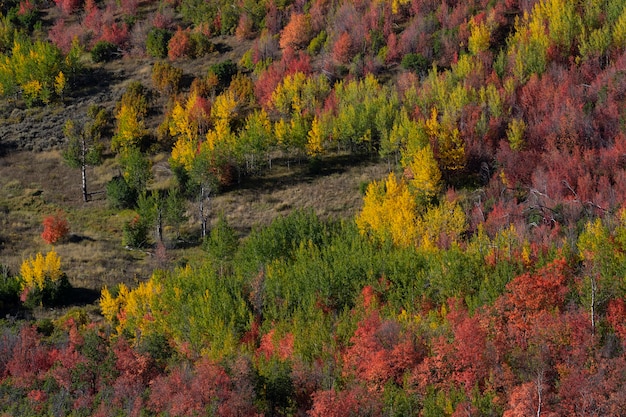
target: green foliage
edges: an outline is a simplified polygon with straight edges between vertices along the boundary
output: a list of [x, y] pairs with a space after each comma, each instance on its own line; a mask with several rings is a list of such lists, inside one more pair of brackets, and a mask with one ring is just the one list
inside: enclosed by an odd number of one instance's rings
[[157, 58], [167, 58], [168, 50], [168, 43], [172, 36], [171, 31], [164, 29], [154, 27], [148, 32], [146, 40], [146, 50], [150, 56]]
[[19, 305], [19, 297], [21, 290], [21, 282], [19, 277], [11, 275], [8, 267], [0, 264], [0, 310], [2, 310], [15, 307]]
[[237, 64], [229, 60], [227, 60], [219, 63], [214, 64], [209, 67], [208, 74], [212, 74], [217, 77], [218, 85], [218, 92], [228, 87], [231, 81], [237, 72]]
[[136, 190], [130, 186], [126, 179], [122, 176], [115, 176], [106, 184], [106, 194], [108, 203], [111, 208], [118, 209], [132, 208], [135, 206], [138, 196], [138, 194]]
[[122, 240], [122, 245], [134, 248], [140, 248], [147, 245], [148, 241], [149, 220], [137, 215], [125, 222], [122, 228], [123, 235]]
[[402, 58], [401, 65], [404, 69], [411, 71], [419, 75], [423, 75], [427, 73], [429, 68], [429, 63], [427, 59], [422, 55], [418, 53], [408, 53]]
[[231, 259], [237, 251], [239, 243], [239, 239], [236, 232], [228, 223], [224, 215], [220, 214], [216, 225], [212, 228], [210, 233], [204, 243], [204, 248], [209, 254], [211, 258], [217, 261], [226, 261]]
[[90, 52], [92, 61], [95, 63], [101, 63], [108, 62], [116, 58], [119, 54], [117, 45], [107, 41], [98, 41], [94, 46]]
[[143, 154], [137, 147], [128, 148], [121, 156], [120, 163], [123, 169], [123, 175], [129, 187], [139, 194], [145, 191], [148, 184], [152, 178], [151, 166], [151, 162], [148, 157]]
[[14, 37], [11, 53], [0, 54], [0, 96], [8, 97], [21, 90], [25, 101], [28, 106], [39, 104], [48, 104], [56, 94], [55, 83], [60, 73], [73, 73], [75, 68], [68, 64], [60, 50], [48, 42], [38, 40], [32, 41], [24, 35], [19, 34]]
[[190, 52], [192, 57], [199, 58], [204, 56], [214, 51], [215, 50], [215, 46], [210, 40], [208, 36], [201, 32], [192, 32], [190, 35], [191, 50]]

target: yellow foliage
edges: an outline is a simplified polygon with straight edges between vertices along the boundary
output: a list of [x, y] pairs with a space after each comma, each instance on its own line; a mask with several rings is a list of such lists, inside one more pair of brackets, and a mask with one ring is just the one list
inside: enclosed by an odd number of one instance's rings
[[439, 122], [437, 109], [433, 107], [430, 119], [426, 120], [425, 126], [429, 136], [434, 142], [438, 144], [438, 156], [439, 162], [443, 169], [450, 171], [462, 170], [465, 166], [466, 160], [464, 142], [457, 127], [450, 126], [450, 123], [443, 124]]
[[405, 181], [398, 181], [395, 174], [391, 173], [387, 178], [384, 185], [375, 181], [369, 185], [364, 200], [364, 206], [361, 212], [357, 217], [356, 222], [361, 232], [371, 234], [383, 240], [391, 239], [394, 244], [400, 246], [408, 246], [416, 243], [417, 235], [417, 204]]
[[186, 136], [181, 136], [176, 142], [173, 147], [171, 156], [172, 160], [181, 165], [188, 171], [190, 170], [198, 148], [198, 142]]
[[276, 138], [277, 143], [282, 146], [287, 146], [288, 142], [288, 136], [289, 128], [285, 120], [281, 118], [276, 122], [274, 124], [274, 134]]
[[64, 74], [61, 70], [55, 78], [54, 87], [55, 91], [58, 95], [62, 95], [66, 87], [67, 82]]
[[127, 149], [138, 145], [141, 140], [147, 133], [144, 120], [145, 110], [138, 106], [131, 105], [123, 102], [116, 114], [117, 126], [116, 133], [112, 138], [111, 146], [114, 151]]
[[411, 186], [420, 194], [428, 198], [432, 198], [439, 192], [441, 185], [441, 174], [430, 145], [426, 145], [414, 153], [408, 165], [412, 175], [410, 182]]
[[509, 142], [511, 149], [517, 151], [522, 150], [524, 143], [524, 134], [526, 127], [525, 122], [521, 119], [513, 118], [509, 123], [507, 131], [507, 139]]
[[443, 243], [450, 244], [457, 243], [460, 239], [462, 234], [466, 229], [466, 222], [465, 213], [457, 201], [445, 200], [437, 206], [429, 209], [423, 216], [419, 223], [420, 234], [422, 237], [422, 242], [427, 248], [434, 244], [440, 247]]
[[612, 44], [615, 49], [620, 50], [626, 46], [626, 7], [615, 23], [613, 27], [612, 36]]
[[22, 288], [36, 288], [43, 289], [47, 279], [54, 283], [62, 276], [60, 256], [52, 249], [45, 257], [40, 252], [33, 258], [28, 259], [23, 262], [20, 270], [23, 281]]
[[104, 287], [101, 292], [101, 295], [99, 301], [101, 312], [107, 321], [111, 324], [113, 324], [115, 319], [116, 319], [120, 309], [120, 301], [118, 297], [113, 297], [107, 287]]
[[323, 153], [323, 144], [324, 136], [319, 119], [315, 117], [312, 122], [311, 128], [308, 134], [308, 138], [306, 146], [306, 151], [309, 156], [318, 156]]
[[485, 22], [476, 23], [473, 18], [470, 22], [470, 35], [468, 41], [468, 48], [471, 54], [475, 55], [481, 52], [488, 50], [490, 43], [490, 38], [491, 32], [487, 23]]
[[43, 87], [41, 82], [37, 80], [31, 80], [23, 85], [23, 94], [30, 97], [37, 97], [42, 90]]
[[234, 92], [232, 90], [228, 90], [215, 98], [213, 105], [211, 109], [211, 116], [215, 123], [220, 121], [224, 121], [228, 123], [236, 116], [236, 112], [238, 104], [235, 98]]

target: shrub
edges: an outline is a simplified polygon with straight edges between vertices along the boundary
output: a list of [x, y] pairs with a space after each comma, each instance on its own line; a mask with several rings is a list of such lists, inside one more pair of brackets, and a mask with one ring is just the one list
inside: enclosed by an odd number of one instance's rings
[[174, 34], [170, 39], [168, 43], [168, 58], [171, 60], [175, 60], [180, 58], [187, 57], [191, 54], [192, 50], [192, 43], [191, 43], [189, 30], [184, 30], [181, 28], [179, 26], [177, 30]]
[[229, 60], [216, 64], [212, 65], [208, 72], [210, 76], [212, 74], [217, 78], [219, 90], [226, 88], [230, 83], [233, 77], [237, 72], [237, 64]]
[[154, 57], [159, 58], [166, 58], [168, 51], [168, 44], [170, 39], [172, 35], [171, 32], [165, 29], [156, 28], [152, 28], [148, 33], [146, 41], [146, 50], [148, 54]]
[[53, 244], [63, 239], [68, 235], [69, 231], [69, 225], [67, 220], [63, 212], [59, 211], [57, 214], [48, 216], [44, 218], [43, 223], [44, 229], [41, 235], [45, 242], [49, 244]]
[[210, 53], [214, 51], [215, 47], [207, 35], [201, 32], [192, 32], [190, 35], [191, 49], [190, 53], [192, 58], [198, 58]]
[[111, 42], [105, 41], [98, 41], [94, 46], [91, 51], [91, 58], [94, 63], [108, 62], [114, 59], [118, 54], [118, 47]]
[[174, 94], [178, 92], [179, 87], [183, 74], [183, 70], [172, 65], [165, 61], [157, 61], [152, 68], [152, 75], [151, 75], [154, 85], [159, 92], [166, 95]]
[[408, 53], [402, 58], [401, 65], [404, 69], [414, 72], [419, 75], [424, 74], [428, 71], [428, 62], [426, 58], [422, 55], [418, 53]]
[[149, 228], [146, 222], [138, 215], [137, 215], [125, 223], [123, 227], [123, 237], [122, 244], [129, 247], [136, 248], [142, 247], [146, 245], [147, 241], [148, 233]]
[[107, 183], [106, 190], [107, 199], [111, 208], [118, 209], [133, 208], [137, 200], [137, 193], [128, 183], [123, 176], [117, 176]]
[[20, 296], [21, 301], [28, 307], [34, 307], [44, 305], [48, 306], [59, 305], [64, 302], [68, 292], [71, 287], [66, 276], [61, 270], [59, 257], [53, 249], [45, 257], [39, 252], [35, 258], [31, 258], [24, 261], [21, 266], [22, 288], [22, 292]]
[[4, 265], [0, 265], [0, 310], [19, 305], [19, 298], [21, 287], [20, 279], [11, 275], [8, 268]]

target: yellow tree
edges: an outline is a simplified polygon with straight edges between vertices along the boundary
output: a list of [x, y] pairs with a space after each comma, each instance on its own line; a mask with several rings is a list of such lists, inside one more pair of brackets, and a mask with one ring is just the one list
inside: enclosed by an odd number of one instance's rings
[[143, 139], [147, 134], [147, 130], [144, 119], [147, 113], [148, 107], [145, 89], [139, 82], [133, 82], [129, 86], [118, 103], [115, 114], [116, 122], [116, 130], [111, 142], [111, 146], [112, 150], [123, 153], [129, 149], [138, 147]]
[[418, 149], [411, 155], [404, 155], [403, 161], [406, 165], [408, 177], [410, 180], [410, 184], [417, 194], [417, 195], [429, 200], [439, 193], [441, 186], [441, 172], [435, 159], [431, 146], [427, 144], [420, 149]]
[[425, 125], [427, 133], [432, 143], [436, 144], [437, 150], [437, 157], [442, 170], [450, 172], [459, 171], [465, 168], [466, 161], [465, 148], [464, 142], [457, 127], [449, 121], [441, 123], [438, 118], [438, 113], [437, 109], [433, 107], [430, 119], [426, 120]]
[[427, 247], [434, 245], [441, 247], [445, 247], [451, 244], [457, 243], [467, 227], [465, 214], [463, 210], [456, 200], [447, 198], [438, 205], [430, 208], [426, 211], [420, 220], [418, 226], [421, 237], [421, 245]]
[[417, 219], [417, 204], [414, 197], [410, 192], [407, 183], [403, 180], [399, 181], [394, 173], [390, 173], [384, 182], [373, 181], [367, 188], [362, 211], [357, 217], [356, 222], [361, 233], [370, 235], [383, 241], [389, 240], [399, 246], [409, 246], [415, 244], [418, 238]]
[[323, 126], [318, 117], [317, 116], [312, 120], [311, 128], [307, 136], [306, 151], [309, 156], [314, 157], [318, 157], [324, 152], [323, 143], [325, 139], [325, 135], [323, 131]]
[[43, 290], [47, 280], [51, 282], [57, 282], [62, 276], [60, 257], [53, 249], [44, 256], [40, 252], [33, 258], [29, 258], [23, 262], [20, 269], [22, 280], [22, 289], [28, 288], [32, 289], [36, 288]]

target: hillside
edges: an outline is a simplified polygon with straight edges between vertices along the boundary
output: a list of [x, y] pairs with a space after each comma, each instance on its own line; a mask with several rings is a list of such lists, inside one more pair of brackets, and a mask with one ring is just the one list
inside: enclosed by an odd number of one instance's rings
[[357, 1], [87, 0], [10, 0], [0, 3], [0, 306], [7, 318], [0, 325], [0, 415], [149, 416], [525, 416], [622, 415], [626, 399], [626, 206], [626, 11], [623, 0], [437, 1], [423, 0]]

